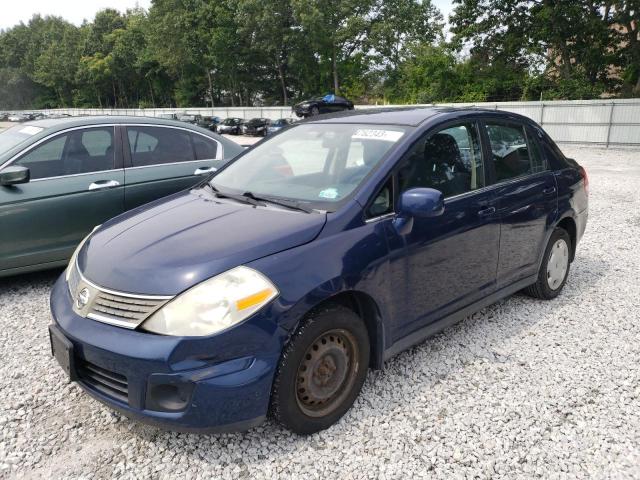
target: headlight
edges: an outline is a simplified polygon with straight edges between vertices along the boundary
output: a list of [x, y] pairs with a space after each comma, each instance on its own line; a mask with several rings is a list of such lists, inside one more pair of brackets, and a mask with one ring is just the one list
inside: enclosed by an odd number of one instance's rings
[[71, 257], [67, 267], [65, 271], [65, 278], [68, 283], [73, 268], [76, 262], [78, 254], [82, 247], [88, 239], [101, 225], [96, 225], [92, 230], [79, 244], [74, 251]]
[[248, 267], [240, 266], [205, 281], [179, 295], [155, 313], [140, 326], [144, 330], [160, 334], [180, 336], [205, 336], [217, 333], [239, 323], [263, 307], [278, 295], [278, 290], [269, 280], [260, 273]]

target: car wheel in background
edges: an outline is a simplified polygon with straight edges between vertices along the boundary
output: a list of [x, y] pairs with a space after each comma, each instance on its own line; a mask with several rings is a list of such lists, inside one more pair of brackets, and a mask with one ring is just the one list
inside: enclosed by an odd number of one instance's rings
[[353, 404], [363, 385], [368, 368], [370, 349], [367, 329], [361, 318], [352, 311], [339, 305], [333, 305], [314, 312], [305, 319], [285, 348], [280, 360], [273, 385], [270, 410], [273, 417], [285, 427], [298, 434], [310, 434], [327, 428], [339, 420]]
[[310, 111], [310, 116], [315, 116], [319, 115], [319, 108], [317, 106], [313, 106]]
[[563, 228], [556, 228], [552, 234], [545, 251], [543, 260], [538, 275], [537, 282], [523, 290], [532, 297], [543, 299], [552, 299], [558, 296], [562, 290], [566, 282], [569, 273], [571, 252], [572, 246], [569, 234]]

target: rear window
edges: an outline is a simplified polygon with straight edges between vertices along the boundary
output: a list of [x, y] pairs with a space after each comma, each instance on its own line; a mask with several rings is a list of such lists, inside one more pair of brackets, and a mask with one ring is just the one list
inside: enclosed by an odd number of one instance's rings
[[538, 146], [533, 139], [528, 139], [523, 125], [494, 123], [487, 122], [486, 127], [490, 143], [497, 182], [544, 171], [548, 168]]
[[211, 160], [216, 159], [217, 149], [217, 142], [210, 140], [206, 138], [201, 135], [195, 134], [191, 135], [195, 152], [196, 160]]
[[141, 127], [127, 127], [127, 131], [130, 149], [132, 164], [134, 167], [190, 161], [195, 159], [189, 133], [180, 129], [156, 127], [139, 126]]

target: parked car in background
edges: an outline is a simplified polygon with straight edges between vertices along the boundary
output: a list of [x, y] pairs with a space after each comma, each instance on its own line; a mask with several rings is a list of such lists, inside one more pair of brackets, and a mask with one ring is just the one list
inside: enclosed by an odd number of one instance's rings
[[[268, 414], [294, 432], [308, 435], [333, 425], [354, 403], [370, 366], [380, 368], [387, 359], [486, 306], [520, 290], [543, 300], [560, 295], [588, 219], [588, 181], [586, 173], [574, 160], [566, 158], [539, 125], [522, 115], [478, 109], [413, 108], [341, 114], [298, 123], [253, 147], [200, 185], [105, 223], [86, 238], [53, 288], [50, 301], [53, 323], [50, 327], [52, 351], [65, 372], [92, 396], [131, 417], [179, 430], [242, 429], [261, 423]], [[494, 150], [495, 138], [514, 138], [512, 151]], [[536, 305], [528, 305], [523, 315], [531, 315]]]
[[198, 114], [188, 114], [184, 113], [177, 116], [179, 121], [195, 125], [200, 125], [202, 122], [202, 116]]
[[71, 115], [67, 113], [55, 112], [49, 112], [45, 114], [43, 118], [50, 119], [67, 118], [71, 117]]
[[155, 116], [158, 118], [170, 120], [177, 120], [178, 118], [176, 113], [162, 113]]
[[253, 118], [243, 124], [241, 128], [242, 134], [252, 136], [267, 136], [267, 129], [271, 122], [271, 120], [267, 118]]
[[343, 97], [331, 94], [329, 94], [322, 97], [318, 97], [298, 103], [293, 108], [293, 110], [298, 117], [309, 117], [327, 113], [334, 113], [342, 111], [353, 110], [355, 105], [350, 101]]
[[93, 227], [125, 211], [196, 184], [243, 150], [240, 146], [209, 131], [184, 123], [153, 118], [108, 116], [104, 117], [79, 117], [66, 119], [30, 121], [0, 132], [0, 276], [49, 268], [64, 265], [79, 242]]
[[17, 113], [13, 113], [13, 114], [8, 115], [7, 120], [10, 122], [23, 122], [28, 120], [29, 119], [27, 115]]
[[241, 134], [241, 127], [244, 121], [242, 118], [231, 117], [227, 118], [217, 125], [216, 129], [217, 133], [224, 134], [228, 134], [237, 135]]
[[204, 128], [206, 128], [213, 132], [216, 132], [218, 123], [219, 124], [223, 120], [219, 117], [215, 116], [202, 116], [202, 122], [198, 125]]
[[273, 120], [270, 124], [267, 129], [267, 135], [273, 134], [294, 123], [294, 120], [290, 118], [282, 118], [284, 119]]

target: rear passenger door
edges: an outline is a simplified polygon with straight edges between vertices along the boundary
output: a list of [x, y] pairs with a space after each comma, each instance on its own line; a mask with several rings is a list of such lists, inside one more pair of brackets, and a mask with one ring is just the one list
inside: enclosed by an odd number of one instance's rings
[[189, 188], [210, 174], [222, 165], [222, 147], [216, 140], [191, 130], [164, 126], [130, 125], [123, 128], [125, 163], [125, 206], [127, 210], [182, 190]]
[[554, 222], [557, 215], [557, 190], [555, 177], [549, 168], [540, 148], [529, 127], [521, 123], [488, 120], [484, 123], [492, 160], [490, 164], [496, 186], [501, 229], [500, 242], [500, 250], [497, 274], [498, 288], [507, 286], [537, 273], [539, 260], [546, 242], [547, 234]]

